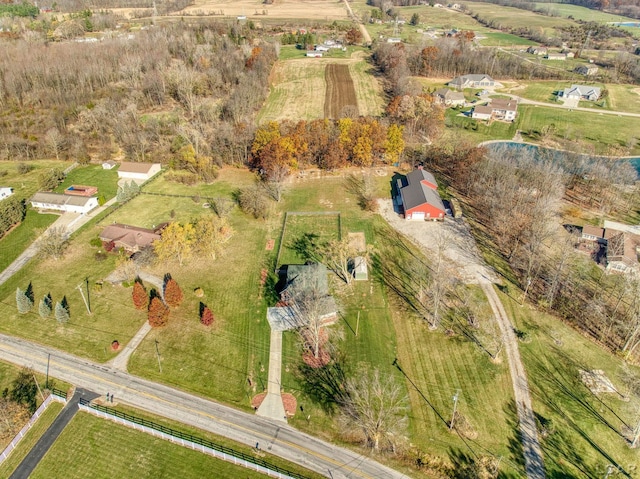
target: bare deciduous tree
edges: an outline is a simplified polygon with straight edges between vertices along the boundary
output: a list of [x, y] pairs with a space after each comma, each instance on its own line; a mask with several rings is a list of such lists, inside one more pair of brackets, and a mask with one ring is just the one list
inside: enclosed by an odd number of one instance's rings
[[342, 420], [346, 430], [350, 432], [357, 431], [361, 432], [363, 444], [377, 452], [384, 449], [395, 450], [404, 433], [407, 421], [406, 415], [408, 411], [406, 393], [392, 375], [388, 374], [382, 375], [378, 369], [372, 369], [361, 368], [354, 376], [346, 381], [345, 393], [341, 399]]

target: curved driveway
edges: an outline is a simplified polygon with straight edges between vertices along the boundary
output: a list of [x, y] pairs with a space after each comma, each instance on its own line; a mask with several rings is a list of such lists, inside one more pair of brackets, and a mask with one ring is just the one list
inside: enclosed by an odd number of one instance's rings
[[47, 369], [47, 356], [51, 355], [49, 375], [78, 386], [95, 391], [100, 394], [113, 393], [117, 401], [122, 401], [153, 414], [172, 419], [237, 441], [252, 446], [259, 442], [261, 449], [334, 479], [354, 478], [373, 479], [398, 479], [408, 477], [360, 454], [331, 444], [299, 431], [282, 423], [261, 418], [164, 385], [159, 384], [60, 351], [6, 335], [0, 335], [0, 359], [22, 366], [30, 367], [43, 374]]

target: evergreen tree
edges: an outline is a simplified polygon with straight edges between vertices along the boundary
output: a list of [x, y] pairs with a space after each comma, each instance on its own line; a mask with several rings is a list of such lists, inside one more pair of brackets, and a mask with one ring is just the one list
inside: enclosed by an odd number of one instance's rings
[[40, 300], [39, 305], [39, 313], [41, 317], [46, 319], [51, 315], [52, 311], [52, 304], [53, 306], [51, 295], [47, 294]]
[[183, 299], [183, 293], [176, 281], [172, 279], [171, 275], [167, 273], [164, 279], [164, 299], [167, 305], [171, 307], [177, 307], [182, 303]]
[[134, 305], [136, 309], [142, 310], [146, 309], [149, 303], [149, 299], [145, 288], [140, 278], [138, 276], [135, 281], [133, 286], [132, 297]]
[[55, 306], [55, 314], [56, 320], [60, 323], [65, 323], [69, 321], [70, 317], [68, 306], [68, 304], [64, 296], [62, 302], [57, 302]]
[[26, 292], [21, 290], [18, 286], [16, 293], [16, 301], [18, 312], [22, 314], [28, 313], [33, 307], [33, 303], [26, 294]]
[[152, 294], [151, 300], [149, 304], [148, 314], [148, 318], [149, 324], [153, 327], [160, 327], [166, 325], [168, 320], [169, 312], [169, 308], [164, 304], [160, 298], [157, 294]]

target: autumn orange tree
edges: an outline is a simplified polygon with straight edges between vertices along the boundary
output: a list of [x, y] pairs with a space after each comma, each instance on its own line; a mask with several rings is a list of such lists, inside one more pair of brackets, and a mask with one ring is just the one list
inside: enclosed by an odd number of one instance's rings
[[213, 322], [214, 320], [214, 316], [212, 312], [208, 306], [204, 306], [202, 309], [200, 316], [200, 323], [206, 326], [210, 326]]
[[161, 327], [167, 324], [169, 315], [169, 308], [163, 303], [161, 299], [156, 292], [152, 296], [151, 300], [149, 304], [148, 313], [148, 320], [149, 324], [153, 327]]
[[164, 298], [167, 305], [171, 307], [177, 307], [182, 303], [183, 299], [183, 293], [177, 282], [173, 279], [169, 273], [167, 273], [164, 278]]
[[133, 302], [136, 309], [143, 310], [148, 306], [149, 301], [147, 293], [141, 279], [138, 276], [135, 281], [133, 286], [132, 297]]

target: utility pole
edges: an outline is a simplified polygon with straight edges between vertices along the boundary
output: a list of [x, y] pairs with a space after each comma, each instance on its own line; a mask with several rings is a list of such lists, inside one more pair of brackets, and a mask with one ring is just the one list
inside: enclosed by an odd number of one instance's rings
[[77, 288], [81, 295], [88, 312], [88, 314], [91, 314], [91, 309], [90, 311], [89, 305], [86, 298], [85, 297], [84, 292], [82, 288], [82, 283], [78, 284], [76, 288]]
[[460, 390], [457, 390], [453, 398], [454, 405], [453, 406], [452, 418], [450, 424], [449, 430], [451, 431], [453, 429], [455, 417]]
[[358, 335], [359, 325], [360, 315], [360, 311], [358, 311], [357, 317], [357, 321], [355, 334], [356, 338]]
[[155, 343], [155, 347], [157, 358], [159, 368], [159, 372], [162, 373], [162, 369], [158, 346], [159, 344], [158, 340], [156, 338]]
[[532, 281], [530, 277], [527, 278], [527, 283], [523, 295], [520, 306], [523, 306], [527, 296], [529, 287], [530, 287]]
[[88, 277], [85, 278], [87, 297], [87, 303], [89, 312], [91, 313], [90, 294], [89, 285], [89, 281]]
[[45, 388], [48, 389], [48, 381], [49, 373], [50, 357], [50, 353], [48, 353], [47, 363], [46, 374], [46, 379]]

